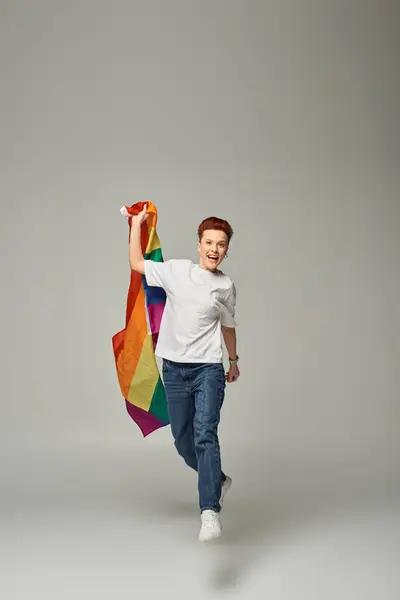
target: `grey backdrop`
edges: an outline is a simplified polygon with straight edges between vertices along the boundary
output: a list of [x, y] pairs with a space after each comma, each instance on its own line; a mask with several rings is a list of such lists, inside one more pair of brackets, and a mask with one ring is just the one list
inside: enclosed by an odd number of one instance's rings
[[[396, 598], [394, 569], [394, 522], [386, 520], [399, 479], [399, 270], [400, 230], [398, 118], [398, 2], [388, 0], [256, 1], [19, 1], [1, 0], [1, 166], [2, 356], [1, 435], [3, 448], [2, 515], [7, 598], [129, 597], [146, 586], [143, 578], [157, 567], [162, 587], [180, 599], [190, 586], [192, 597], [207, 597], [228, 584], [248, 597], [317, 598]], [[114, 369], [110, 337], [122, 328], [129, 277], [126, 222], [119, 214], [120, 206], [148, 199], [157, 204], [163, 256], [196, 258], [196, 228], [202, 219], [213, 214], [229, 220], [235, 230], [225, 270], [236, 281], [238, 337], [242, 376], [239, 382], [228, 387], [220, 431], [225, 469], [236, 479], [226, 508], [225, 543], [198, 556], [195, 479], [174, 454], [169, 429], [158, 431], [145, 440], [126, 413]], [[373, 564], [375, 579], [366, 580], [349, 571], [350, 557], [333, 568], [331, 558], [318, 563], [324, 544], [314, 554], [249, 571], [280, 539], [292, 549], [291, 532], [306, 529], [318, 513], [329, 523], [341, 510], [352, 526], [372, 498], [381, 508], [380, 516], [364, 548], [364, 578]], [[176, 583], [176, 564], [187, 568]], [[347, 543], [331, 551], [343, 557]], [[306, 569], [315, 574], [311, 590]]]

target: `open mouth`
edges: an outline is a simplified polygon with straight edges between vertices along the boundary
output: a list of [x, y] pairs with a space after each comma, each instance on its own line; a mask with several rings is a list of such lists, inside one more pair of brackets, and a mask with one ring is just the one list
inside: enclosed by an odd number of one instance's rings
[[213, 262], [217, 262], [218, 261], [218, 257], [210, 256], [206, 257]]

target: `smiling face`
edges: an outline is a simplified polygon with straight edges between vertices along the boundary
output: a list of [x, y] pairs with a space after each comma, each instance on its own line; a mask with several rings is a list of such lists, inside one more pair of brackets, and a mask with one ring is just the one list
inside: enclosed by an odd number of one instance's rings
[[212, 271], [215, 271], [226, 255], [228, 248], [228, 235], [223, 231], [210, 229], [204, 231], [200, 241], [198, 244], [198, 250], [200, 258], [200, 266], [205, 269]]

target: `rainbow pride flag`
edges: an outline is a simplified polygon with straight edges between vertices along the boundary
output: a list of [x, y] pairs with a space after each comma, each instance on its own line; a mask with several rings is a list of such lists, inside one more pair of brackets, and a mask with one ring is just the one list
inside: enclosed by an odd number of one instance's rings
[[[130, 283], [126, 306], [125, 328], [113, 336], [112, 343], [119, 383], [128, 413], [140, 428], [144, 437], [161, 427], [169, 424], [164, 386], [161, 379], [154, 353], [166, 299], [165, 291], [161, 288], [148, 286], [144, 275], [131, 271]], [[150, 202], [139, 202], [130, 207], [122, 206], [121, 213], [128, 217], [129, 233], [131, 229], [132, 217], [140, 212], [146, 203], [149, 216], [142, 225], [141, 236], [141, 245], [144, 258], [162, 262], [163, 258], [159, 239], [156, 231], [157, 219], [157, 208]]]

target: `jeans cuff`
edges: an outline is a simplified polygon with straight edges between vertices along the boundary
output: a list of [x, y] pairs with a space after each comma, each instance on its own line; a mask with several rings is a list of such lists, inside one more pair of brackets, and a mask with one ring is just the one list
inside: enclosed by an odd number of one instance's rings
[[205, 506], [207, 507], [202, 507], [200, 510], [201, 513], [206, 510], [211, 510], [217, 513], [219, 513], [221, 509], [219, 505], [218, 507], [212, 506]]

